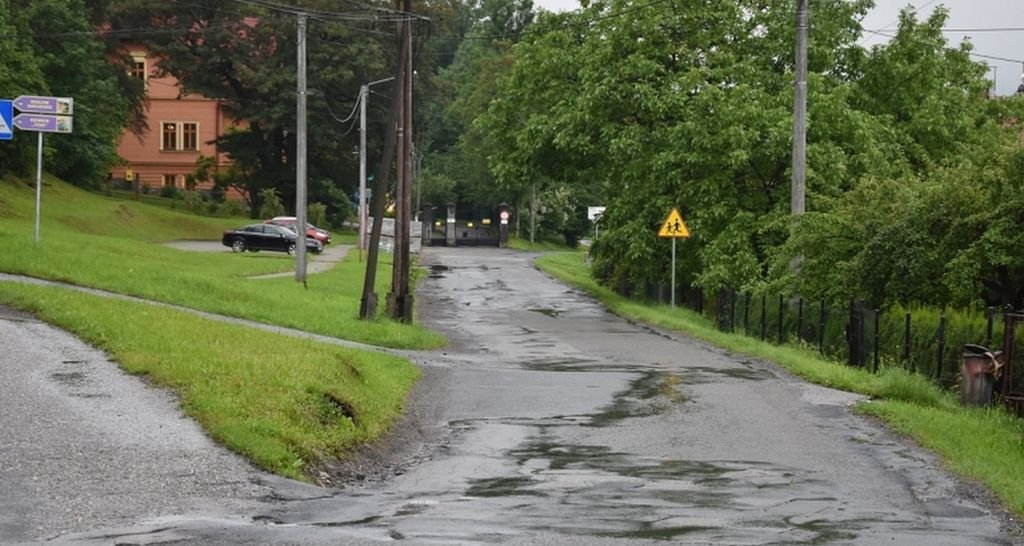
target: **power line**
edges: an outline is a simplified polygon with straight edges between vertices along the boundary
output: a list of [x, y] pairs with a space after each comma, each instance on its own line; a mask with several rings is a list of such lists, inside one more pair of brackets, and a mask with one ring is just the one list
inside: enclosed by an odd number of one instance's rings
[[[1024, 60], [1020, 59], [1014, 59], [1003, 57], [979, 53], [972, 51], [967, 51], [968, 55], [980, 58], [988, 59], [1020, 64], [1024, 64]], [[896, 38], [897, 35], [884, 32], [874, 31], [866, 31], [878, 35], [890, 38]], [[945, 49], [956, 51], [960, 51], [953, 48], [946, 47]]]
[[[281, 4], [267, 0], [234, 0], [240, 3], [269, 10], [296, 15], [305, 15], [325, 19], [401, 22], [415, 20], [424, 20], [429, 21], [429, 19], [421, 15], [383, 8], [379, 8], [368, 6], [363, 7], [359, 10], [343, 12], [337, 11], [331, 11]], [[361, 12], [371, 12], [361, 14]]]
[[[930, 0], [921, 6], [913, 9], [909, 12], [912, 14], [915, 14], [926, 7], [936, 2], [938, 0]], [[897, 19], [882, 27], [879, 31], [880, 32], [890, 27], [894, 24], [898, 23], [901, 19]], [[863, 42], [867, 40], [867, 36], [858, 42], [857, 46], [862, 46]]]
[[354, 120], [355, 115], [358, 110], [361, 101], [361, 97], [357, 98], [352, 110], [348, 116], [344, 119], [340, 119], [333, 111], [331, 108], [330, 103], [325, 96], [321, 92], [320, 96], [324, 97], [324, 102], [328, 110], [333, 118], [340, 123], [347, 123], [351, 120]]
[[[980, 27], [966, 28], [944, 27], [939, 29], [940, 32], [947, 33], [973, 33], [1002, 32], [1020, 32], [1024, 31], [1024, 27]], [[877, 34], [884, 34], [887, 30], [884, 28], [880, 29], [862, 29], [866, 32]]]

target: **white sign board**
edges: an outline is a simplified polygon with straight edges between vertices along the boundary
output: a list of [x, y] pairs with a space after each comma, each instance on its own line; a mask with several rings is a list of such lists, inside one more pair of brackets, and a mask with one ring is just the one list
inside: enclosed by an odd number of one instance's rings
[[588, 220], [594, 221], [598, 220], [605, 210], [607, 208], [604, 206], [588, 206]]

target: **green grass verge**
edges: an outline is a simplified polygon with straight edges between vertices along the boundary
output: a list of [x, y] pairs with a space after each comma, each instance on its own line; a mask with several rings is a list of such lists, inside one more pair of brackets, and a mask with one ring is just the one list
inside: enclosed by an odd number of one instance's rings
[[543, 271], [594, 296], [611, 311], [621, 316], [685, 334], [735, 352], [776, 363], [797, 375], [818, 384], [871, 396], [874, 400], [858, 407], [859, 411], [875, 416], [942, 456], [951, 471], [984, 484], [1000, 498], [1009, 510], [1024, 518], [1024, 480], [1020, 479], [1024, 461], [1024, 423], [999, 409], [981, 411], [960, 407], [954, 396], [939, 389], [924, 377], [895, 368], [885, 368], [877, 374], [824, 360], [813, 350], [792, 346], [777, 346], [746, 336], [719, 331], [709, 320], [693, 311], [632, 301], [597, 283], [590, 275], [581, 252], [563, 252], [543, 255], [535, 262]]
[[[352, 252], [341, 264], [327, 272], [308, 276], [305, 288], [290, 278], [253, 280], [246, 277], [293, 270], [295, 260], [282, 253], [248, 253], [241, 255], [180, 251], [157, 243], [175, 239], [220, 240], [223, 229], [251, 222], [250, 218], [214, 218], [197, 216], [141, 203], [99, 196], [50, 179], [44, 190], [40, 244], [33, 245], [34, 192], [31, 187], [11, 178], [0, 182], [0, 206], [8, 216], [0, 226], [0, 271], [72, 283], [194, 308], [386, 347], [413, 349], [437, 348], [445, 345], [444, 337], [420, 327], [383, 319], [365, 321], [358, 318], [365, 266]], [[390, 281], [390, 264], [383, 258], [377, 277], [377, 290], [382, 309]]]
[[510, 237], [508, 243], [508, 247], [516, 250], [542, 252], [559, 251], [567, 251], [569, 248], [564, 241], [554, 240], [538, 240], [531, 244], [528, 238], [524, 238]]
[[108, 352], [129, 373], [142, 375], [177, 392], [184, 412], [199, 422], [210, 436], [269, 471], [299, 479], [308, 479], [306, 472], [319, 461], [343, 456], [351, 447], [379, 436], [401, 412], [405, 395], [419, 376], [416, 367], [397, 357], [344, 348], [205, 319], [183, 312], [147, 304], [108, 299], [64, 289], [0, 283], [0, 302], [35, 314], [43, 320], [73, 333], [85, 341]]

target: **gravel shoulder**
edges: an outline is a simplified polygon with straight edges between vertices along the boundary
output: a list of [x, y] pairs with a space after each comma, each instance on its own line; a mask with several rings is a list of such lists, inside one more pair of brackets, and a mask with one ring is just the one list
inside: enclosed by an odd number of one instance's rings
[[270, 488], [260, 484], [261, 473], [208, 438], [196, 423], [183, 416], [177, 401], [167, 390], [150, 387], [140, 378], [127, 375], [102, 352], [91, 348], [72, 336], [27, 315], [0, 307], [0, 478], [0, 542], [49, 539], [102, 526], [127, 524], [151, 517], [190, 513], [220, 514], [251, 510], [271, 496]]

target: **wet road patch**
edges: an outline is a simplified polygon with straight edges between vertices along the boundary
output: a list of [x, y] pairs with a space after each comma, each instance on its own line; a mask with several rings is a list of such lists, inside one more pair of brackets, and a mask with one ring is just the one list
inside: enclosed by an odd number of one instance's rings
[[679, 375], [661, 370], [648, 370], [640, 373], [639, 377], [631, 381], [629, 389], [615, 395], [614, 401], [591, 418], [590, 426], [607, 426], [628, 418], [643, 417], [660, 414], [687, 400], [680, 389], [684, 381]]

